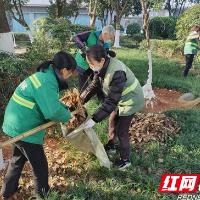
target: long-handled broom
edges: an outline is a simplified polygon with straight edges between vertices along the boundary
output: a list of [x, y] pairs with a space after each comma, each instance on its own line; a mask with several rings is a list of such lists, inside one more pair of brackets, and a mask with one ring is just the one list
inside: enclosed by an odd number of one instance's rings
[[[57, 121], [52, 121], [48, 122], [35, 128], [24, 133], [17, 136], [6, 141], [2, 143], [0, 143], [0, 149], [20, 140], [37, 132], [44, 129], [49, 127], [59, 122]], [[84, 117], [85, 119], [86, 117], [86, 115], [81, 103], [79, 96], [80, 95], [76, 95], [78, 96], [78, 105], [76, 110], [70, 113], [73, 115], [78, 114]]]
[[180, 101], [179, 104], [181, 108], [200, 108], [200, 98], [197, 98], [197, 99], [190, 101]]

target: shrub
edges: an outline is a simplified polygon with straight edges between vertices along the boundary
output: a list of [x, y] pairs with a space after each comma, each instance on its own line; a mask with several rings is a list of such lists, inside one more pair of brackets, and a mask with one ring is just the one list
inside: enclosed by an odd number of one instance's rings
[[12, 54], [4, 52], [0, 52], [0, 79], [1, 83], [0, 98], [0, 106], [1, 106], [5, 107], [7, 104], [13, 93], [15, 89], [19, 84], [19, 83], [27, 77], [33, 72], [34, 72], [37, 65], [35, 59], [26, 59], [24, 56]]
[[54, 41], [56, 45], [59, 50], [69, 49], [70, 47], [68, 45], [72, 36], [75, 34], [86, 31], [88, 31], [92, 30], [92, 28], [87, 26], [83, 26], [79, 24], [72, 24], [69, 20], [62, 18], [54, 19], [46, 17], [48, 18], [46, 18], [42, 17], [34, 21], [33, 24], [35, 25], [37, 32], [38, 33], [34, 35], [37, 36], [39, 35], [44, 36], [45, 34], [50, 36], [51, 39], [52, 37], [52, 42]]
[[149, 27], [149, 35], [151, 39], [172, 39], [172, 40], [176, 39], [175, 34], [176, 18], [168, 17], [157, 17], [153, 18], [148, 21]]
[[29, 34], [21, 33], [14, 33], [15, 40], [18, 41], [30, 41], [30, 39], [28, 35]]
[[140, 34], [133, 34], [131, 37], [136, 44], [137, 45], [141, 42], [142, 42], [143, 39], [145, 39], [144, 35]]
[[82, 32], [94, 30], [94, 28], [90, 28], [92, 27], [86, 25], [84, 26], [80, 24], [72, 24], [71, 27], [71, 32], [74, 34], [81, 33]]
[[[158, 53], [159, 55], [163, 55], [168, 58], [172, 57], [173, 56], [178, 56], [183, 55], [183, 50], [184, 44], [177, 40], [174, 41], [170, 40], [163, 40], [151, 39], [150, 42], [150, 44], [152, 52]], [[140, 44], [140, 48], [138, 49], [145, 50], [146, 50], [146, 40], [143, 40]]]
[[[120, 31], [123, 32], [124, 32], [124, 29], [122, 25], [120, 23]], [[112, 23], [109, 25], [112, 25], [116, 30], [116, 22]]]
[[139, 34], [141, 30], [141, 29], [140, 25], [136, 23], [131, 23], [133, 24], [130, 24], [127, 26], [126, 33], [132, 36], [134, 34]]
[[200, 3], [199, 3], [189, 8], [182, 14], [180, 16], [177, 20], [176, 27], [175, 26], [176, 37], [180, 40], [181, 40], [185, 41], [187, 37], [191, 31], [192, 28], [196, 25], [200, 24], [199, 19], [199, 15]]

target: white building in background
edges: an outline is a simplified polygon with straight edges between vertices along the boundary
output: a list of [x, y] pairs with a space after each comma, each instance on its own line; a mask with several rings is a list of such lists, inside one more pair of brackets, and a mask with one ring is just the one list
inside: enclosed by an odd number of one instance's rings
[[[31, 29], [34, 29], [33, 22], [36, 19], [40, 17], [45, 17], [48, 15], [47, 12], [47, 8], [50, 4], [49, 0], [30, 0], [22, 9], [23, 11], [25, 20]], [[126, 29], [128, 25], [133, 23], [137, 23], [142, 27], [143, 23], [142, 16], [142, 14], [135, 16], [122, 17], [120, 24]], [[83, 7], [84, 8], [80, 8], [78, 17], [76, 19], [75, 23], [78, 24], [86, 25], [90, 26], [90, 19], [89, 17], [87, 8]], [[13, 31], [14, 32], [19, 32], [26, 33], [26, 31], [24, 27], [20, 25], [17, 21], [8, 19], [9, 24]], [[162, 17], [166, 17], [170, 16], [168, 11], [163, 9], [162, 11], [156, 12], [154, 11], [150, 12], [150, 18], [153, 18], [158, 16]], [[95, 25], [96, 26], [98, 30], [102, 29], [101, 22], [97, 17]], [[109, 25], [110, 21], [114, 22], [115, 16], [115, 12], [114, 12], [111, 19], [110, 15], [108, 16], [107, 23]], [[185, 4], [185, 8], [191, 7], [191, 6], [195, 4], [189, 3]], [[74, 18], [71, 18], [72, 23], [74, 22]]]
[[[23, 10], [24, 18], [29, 27], [33, 30], [34, 29], [33, 22], [36, 19], [42, 17], [46, 17], [48, 16], [47, 12], [47, 8], [50, 4], [49, 0], [31, 0], [21, 9]], [[90, 18], [88, 14], [88, 10], [85, 8], [80, 8], [78, 17], [76, 19], [75, 24], [90, 25]], [[10, 20], [8, 16], [8, 22], [13, 32], [22, 33], [27, 33], [26, 29], [16, 21], [13, 19]], [[97, 17], [95, 25], [98, 28], [96, 29], [101, 29], [101, 22]], [[74, 18], [71, 18], [72, 23], [74, 22]]]

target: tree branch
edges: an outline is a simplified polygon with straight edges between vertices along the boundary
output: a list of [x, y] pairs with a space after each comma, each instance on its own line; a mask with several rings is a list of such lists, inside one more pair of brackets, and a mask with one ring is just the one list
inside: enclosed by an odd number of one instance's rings
[[114, 0], [109, 0], [110, 3], [116, 12], [117, 9], [113, 1]]
[[12, 16], [12, 18], [16, 20], [17, 21], [18, 20], [15, 16], [13, 11], [10, 7], [8, 2], [6, 1], [4, 1], [8, 9]]
[[130, 1], [131, 0], [126, 0], [124, 7], [123, 7], [121, 12], [119, 16], [120, 21], [122, 17], [122, 15], [123, 15], [127, 5]]
[[21, 20], [21, 16], [19, 10], [17, 6], [17, 4], [16, 0], [13, 0], [13, 4], [15, 8], [15, 9], [17, 12], [19, 16], [19, 20]]
[[98, 0], [96, 0], [95, 3], [93, 11], [93, 15], [97, 16], [96, 15], [96, 13]]
[[21, 0], [17, 0], [19, 1], [19, 8], [20, 12], [21, 20], [24, 21], [24, 18], [21, 6]]

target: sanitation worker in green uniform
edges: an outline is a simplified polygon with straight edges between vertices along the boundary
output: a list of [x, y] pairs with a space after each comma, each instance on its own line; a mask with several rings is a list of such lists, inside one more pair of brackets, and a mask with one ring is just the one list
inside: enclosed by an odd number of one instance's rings
[[[52, 61], [47, 61], [41, 64], [37, 68], [37, 72], [27, 78], [17, 87], [8, 104], [5, 113], [3, 125], [3, 131], [11, 137], [17, 136], [49, 121], [52, 120], [64, 123], [67, 123], [71, 116], [66, 105], [62, 104], [59, 100], [59, 91], [69, 88], [65, 79], [69, 78], [76, 67], [76, 61], [72, 56], [64, 52], [58, 52], [54, 57]], [[48, 163], [42, 145], [45, 133], [45, 129], [38, 132], [12, 144], [12, 148], [13, 154], [6, 174], [3, 183], [1, 191], [2, 199], [4, 200], [10, 198], [18, 188], [20, 175], [26, 161], [30, 163], [32, 170], [34, 186], [36, 195], [42, 197], [47, 194], [49, 189], [48, 180]]]
[[[88, 82], [87, 82], [89, 75], [91, 80], [93, 79], [93, 71], [90, 69], [88, 64], [86, 60], [86, 56], [85, 51], [86, 53], [86, 48], [91, 46], [95, 44], [98, 44], [102, 46], [108, 51], [111, 45], [110, 43], [112, 38], [114, 38], [115, 34], [115, 30], [113, 26], [112, 25], [108, 25], [103, 28], [102, 31], [94, 31], [94, 30], [76, 34], [73, 39], [73, 40], [78, 48], [80, 49], [75, 58], [77, 65], [76, 71], [78, 72], [79, 82], [79, 87], [80, 93], [88, 86]], [[103, 93], [101, 89], [97, 94], [98, 98], [100, 102], [103, 102], [105, 98]]]
[[188, 37], [185, 44], [184, 49], [184, 54], [186, 57], [186, 64], [183, 76], [186, 77], [189, 71], [189, 70], [192, 66], [193, 61], [194, 57], [194, 55], [197, 55], [197, 52], [199, 40], [200, 29], [200, 25], [197, 25], [192, 28], [192, 31]]
[[130, 69], [123, 63], [119, 60], [114, 58], [110, 58], [106, 55], [110, 53], [110, 51], [106, 51], [102, 46], [98, 45], [93, 45], [86, 50], [86, 59], [90, 67], [95, 73], [94, 78], [90, 85], [82, 92], [81, 97], [83, 102], [86, 103], [95, 94], [102, 88], [106, 96], [105, 100], [103, 103], [92, 116], [92, 118], [86, 122], [86, 128], [94, 127], [95, 123], [100, 122], [108, 116], [110, 115], [109, 122], [109, 132], [108, 143], [104, 146], [105, 150], [112, 154], [116, 153], [115, 144], [116, 138], [120, 139], [119, 140], [120, 146], [120, 158], [116, 164], [119, 170], [125, 169], [131, 165], [129, 144], [129, 127], [133, 117], [135, 113], [141, 109], [145, 104], [145, 102], [142, 88], [138, 80]]

